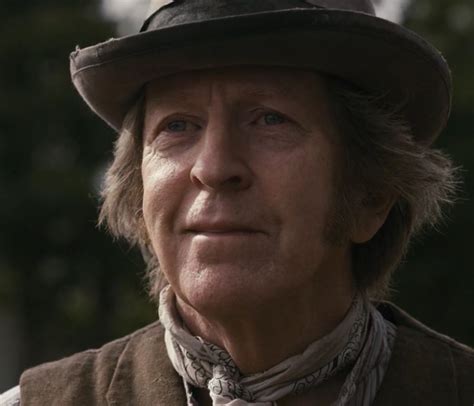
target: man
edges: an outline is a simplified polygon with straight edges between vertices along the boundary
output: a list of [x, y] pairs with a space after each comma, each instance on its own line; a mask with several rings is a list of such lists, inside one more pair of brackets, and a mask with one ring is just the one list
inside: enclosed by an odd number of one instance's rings
[[192, 0], [157, 2], [141, 33], [74, 52], [71, 59], [73, 82], [94, 111], [120, 133], [113, 161], [104, 184], [101, 222], [106, 222], [112, 233], [140, 246], [149, 265], [152, 293], [159, 303], [160, 321], [101, 348], [25, 371], [18, 387], [7, 395], [16, 404], [251, 405], [397, 405], [401, 404], [464, 405], [473, 401], [474, 351], [427, 328], [391, 304], [369, 301], [385, 294], [390, 275], [400, 261], [412, 236], [423, 226], [440, 220], [442, 204], [451, 200], [455, 187], [455, 172], [449, 159], [430, 146], [447, 122], [451, 101], [450, 74], [445, 61], [432, 47], [408, 30], [374, 17], [371, 2], [351, 0], [226, 1]]

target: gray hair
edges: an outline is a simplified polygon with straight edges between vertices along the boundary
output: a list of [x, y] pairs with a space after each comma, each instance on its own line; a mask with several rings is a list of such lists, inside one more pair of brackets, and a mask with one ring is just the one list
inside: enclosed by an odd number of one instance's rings
[[372, 95], [340, 80], [328, 78], [329, 93], [335, 102], [333, 109], [340, 127], [344, 154], [341, 183], [338, 189], [339, 194], [336, 198], [336, 224], [332, 228], [337, 237], [341, 237], [341, 231], [350, 230], [357, 218], [357, 212], [363, 206], [375, 206], [386, 196], [396, 197], [393, 205], [384, 224], [370, 241], [362, 244], [354, 244], [352, 248], [353, 272], [359, 288], [368, 292], [372, 297], [383, 298], [388, 294], [389, 284], [393, 271], [397, 268], [405, 256], [411, 241], [423, 231], [434, 228], [444, 220], [444, 209], [454, 203], [461, 184], [459, 167], [455, 167], [450, 157], [441, 151], [415, 140], [410, 127], [400, 112], [402, 107], [386, 103], [383, 95]]
[[[391, 275], [403, 259], [414, 236], [428, 227], [435, 227], [443, 218], [443, 207], [453, 203], [459, 187], [459, 168], [455, 168], [450, 158], [442, 152], [415, 140], [409, 126], [400, 113], [400, 107], [384, 104], [384, 97], [371, 95], [337, 79], [326, 77], [326, 82], [332, 99], [333, 109], [340, 129], [343, 158], [341, 176], [334, 201], [336, 206], [328, 222], [327, 233], [328, 242], [340, 243], [355, 224], [358, 210], [364, 206], [376, 205], [383, 196], [397, 196], [384, 224], [371, 240], [362, 244], [353, 244], [352, 250], [353, 264], [353, 274], [358, 287], [373, 297], [382, 298], [387, 294]], [[114, 149], [114, 159], [106, 174], [101, 193], [102, 202], [99, 218], [99, 225], [106, 225], [113, 236], [125, 238], [131, 245], [139, 245], [148, 267], [150, 294], [156, 300], [159, 290], [167, 283], [160, 271], [158, 261], [153, 252], [145, 227], [142, 210], [143, 184], [141, 175], [142, 139], [145, 100], [143, 95], [126, 116]]]

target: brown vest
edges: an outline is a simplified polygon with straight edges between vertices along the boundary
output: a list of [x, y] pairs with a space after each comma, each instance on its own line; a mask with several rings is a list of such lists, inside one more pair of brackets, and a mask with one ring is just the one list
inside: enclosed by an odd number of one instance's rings
[[[186, 406], [186, 399], [182, 380], [175, 372], [168, 358], [163, 339], [163, 329], [159, 323], [154, 323], [126, 337], [112, 342], [97, 350], [89, 350], [55, 362], [44, 364], [24, 372], [20, 380], [22, 406], [122, 405], [141, 406]], [[382, 385], [373, 406], [474, 406], [474, 351], [469, 348], [431, 330], [391, 304], [385, 303], [378, 306], [385, 317], [392, 320], [399, 327], [391, 361]]]

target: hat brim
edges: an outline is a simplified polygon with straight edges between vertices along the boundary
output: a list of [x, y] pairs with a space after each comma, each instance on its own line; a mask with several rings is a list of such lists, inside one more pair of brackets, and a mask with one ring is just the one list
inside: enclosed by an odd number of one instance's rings
[[452, 92], [451, 77], [447, 63], [436, 49], [415, 33], [391, 22], [366, 14], [326, 9], [292, 9], [208, 20], [201, 22], [178, 25], [111, 40], [91, 47], [77, 50], [71, 54], [71, 74], [74, 85], [93, 111], [119, 132], [125, 116], [145, 84], [154, 79], [183, 71], [240, 65], [276, 66], [312, 69], [342, 78], [368, 91], [386, 95], [389, 101], [400, 106], [418, 141], [428, 144], [434, 141], [446, 124], [450, 111]]

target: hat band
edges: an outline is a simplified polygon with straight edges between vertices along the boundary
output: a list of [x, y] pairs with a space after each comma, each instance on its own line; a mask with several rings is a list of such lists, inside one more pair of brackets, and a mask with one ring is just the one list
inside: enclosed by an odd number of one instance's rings
[[222, 18], [255, 13], [270, 12], [292, 9], [312, 9], [316, 8], [335, 9], [357, 12], [375, 15], [374, 9], [370, 0], [257, 0], [238, 1], [232, 0], [151, 0], [148, 16], [141, 29], [141, 32], [159, 29], [182, 24], [190, 23], [194, 23], [211, 19]]

